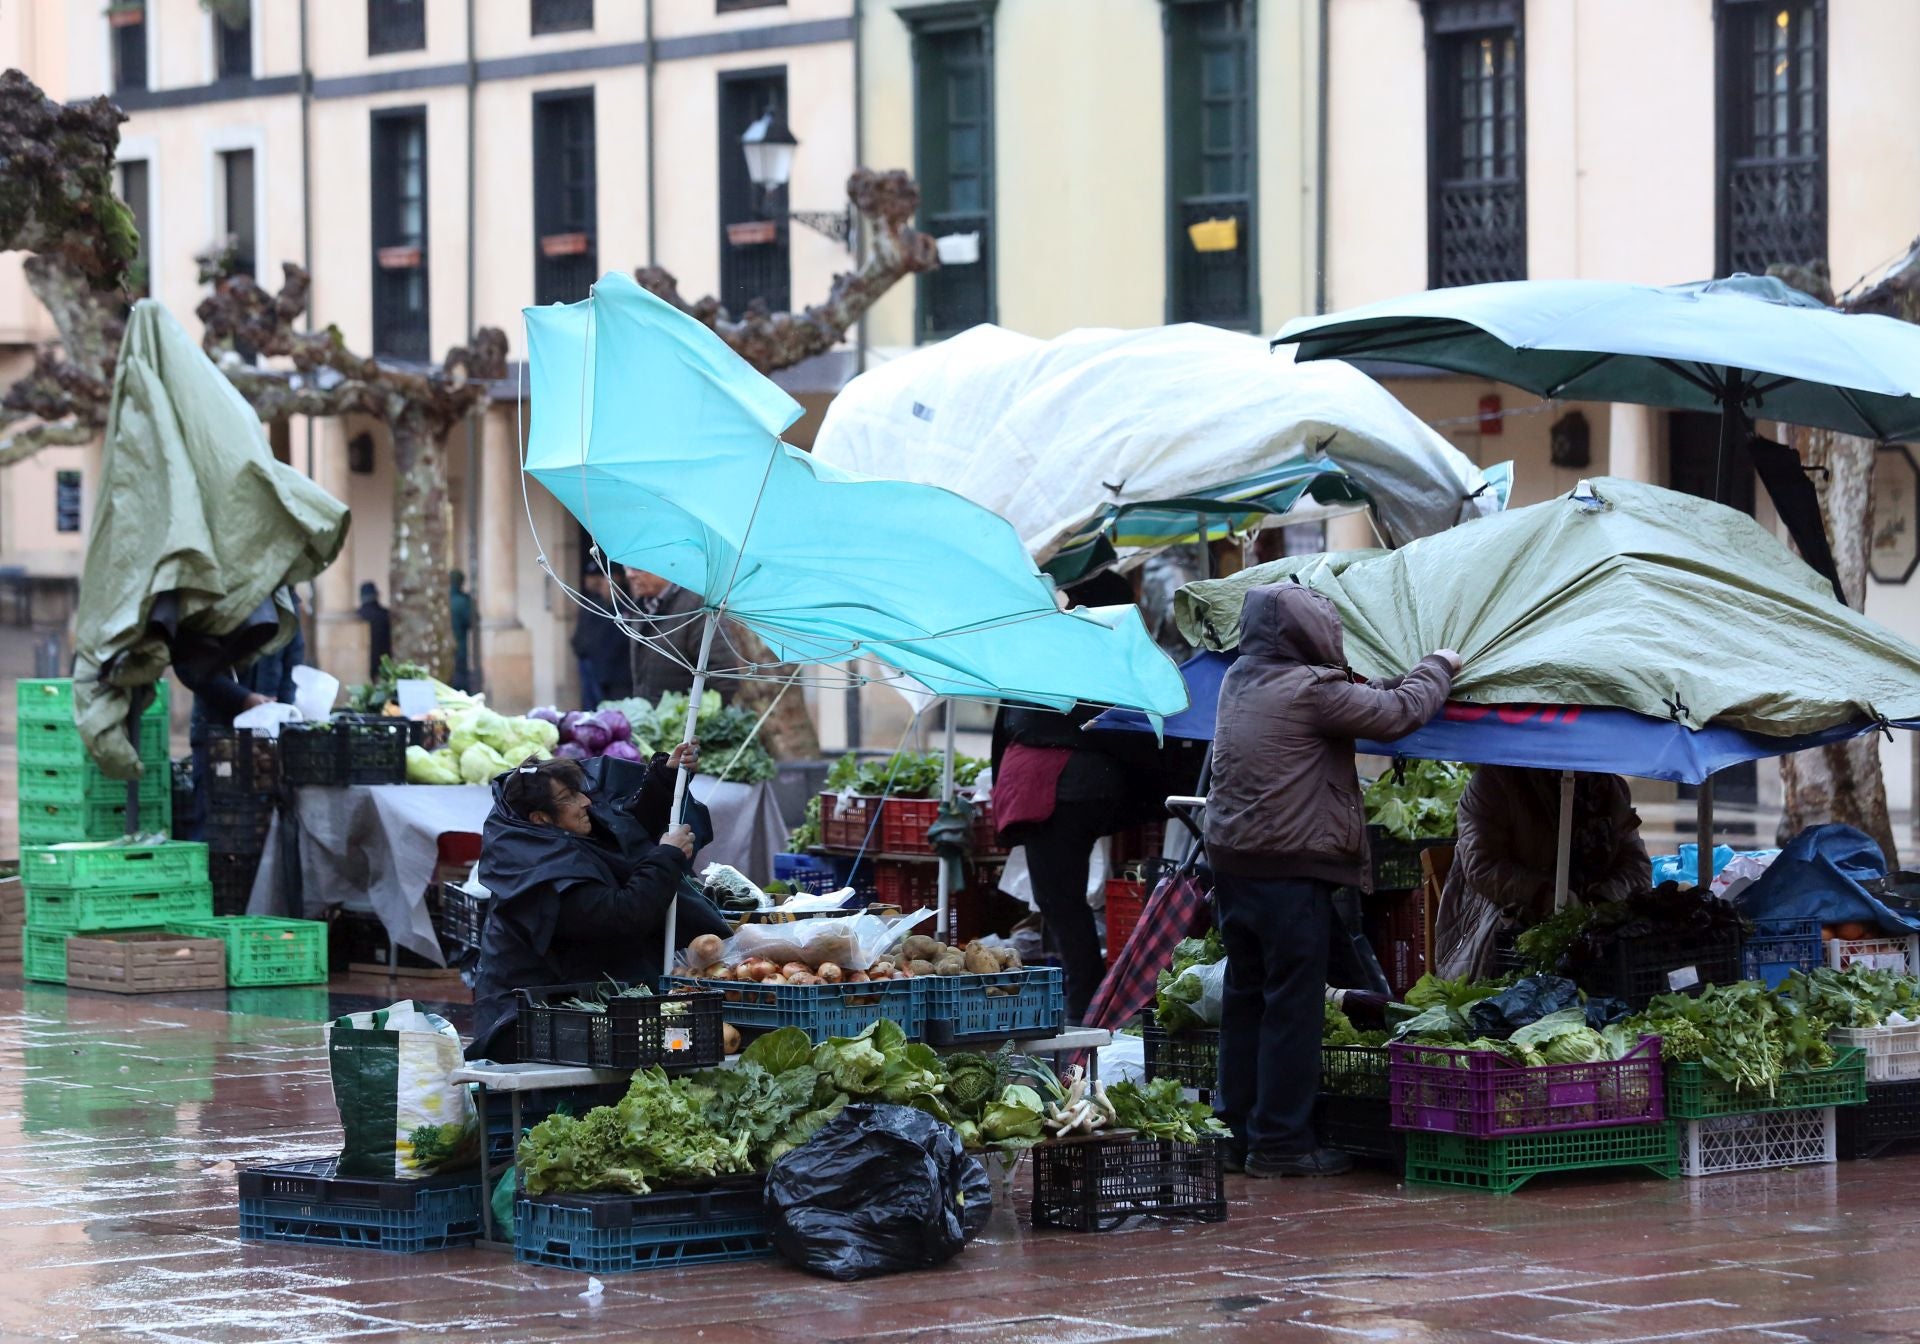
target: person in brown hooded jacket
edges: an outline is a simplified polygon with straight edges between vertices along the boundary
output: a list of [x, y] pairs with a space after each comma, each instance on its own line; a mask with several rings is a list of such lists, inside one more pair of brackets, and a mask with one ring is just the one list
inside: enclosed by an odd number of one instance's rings
[[1394, 739], [1428, 722], [1443, 706], [1461, 659], [1448, 649], [1427, 656], [1404, 677], [1369, 685], [1345, 665], [1341, 623], [1331, 600], [1291, 581], [1250, 590], [1243, 601], [1239, 658], [1225, 676], [1218, 701], [1212, 783], [1206, 806], [1205, 845], [1214, 874], [1216, 915], [1227, 954], [1216, 1109], [1233, 1133], [1233, 1161], [1254, 1176], [1335, 1175], [1352, 1165], [1344, 1154], [1317, 1148], [1310, 1118], [1319, 1078], [1324, 996], [1336, 886], [1369, 887], [1369, 855], [1353, 746], [1355, 738]]

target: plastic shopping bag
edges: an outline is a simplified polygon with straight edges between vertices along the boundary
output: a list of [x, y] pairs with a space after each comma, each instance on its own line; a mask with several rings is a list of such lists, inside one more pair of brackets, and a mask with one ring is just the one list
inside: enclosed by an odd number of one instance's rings
[[467, 1085], [451, 1081], [450, 1074], [464, 1064], [459, 1034], [444, 1018], [417, 1010], [411, 1001], [401, 1001], [385, 1009], [341, 1017], [327, 1027], [327, 1048], [334, 1095], [345, 1137], [338, 1174], [373, 1179], [415, 1179], [477, 1164], [481, 1139], [478, 1117]]

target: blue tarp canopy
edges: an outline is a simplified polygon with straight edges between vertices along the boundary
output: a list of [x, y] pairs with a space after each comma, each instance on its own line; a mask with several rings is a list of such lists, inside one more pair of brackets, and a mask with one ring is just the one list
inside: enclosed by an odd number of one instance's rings
[[[1865, 720], [1807, 735], [1780, 738], [1712, 725], [1697, 730], [1618, 708], [1524, 705], [1485, 706], [1450, 702], [1430, 724], [1394, 742], [1359, 742], [1359, 751], [1383, 756], [1608, 773], [1696, 785], [1728, 766], [1785, 754], [1851, 738], [1876, 729], [1877, 725]], [[1189, 708], [1165, 720], [1164, 731], [1170, 737], [1212, 741], [1220, 684], [1236, 655], [1203, 651], [1181, 666], [1189, 695]], [[1145, 715], [1114, 709], [1094, 720], [1092, 730], [1153, 731]], [[1920, 721], [1902, 721], [1892, 726], [1914, 729]]]

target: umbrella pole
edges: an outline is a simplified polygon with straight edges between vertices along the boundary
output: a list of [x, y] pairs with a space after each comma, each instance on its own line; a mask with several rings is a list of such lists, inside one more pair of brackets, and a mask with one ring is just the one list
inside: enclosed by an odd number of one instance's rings
[[[717, 609], [707, 615], [691, 690], [683, 742], [692, 741], [696, 731], [701, 699], [705, 693], [711, 648], [721, 612]], [[678, 895], [668, 906], [664, 927], [663, 974], [671, 974], [676, 943]], [[680, 822], [691, 776], [687, 767], [683, 765], [677, 769], [673, 798], [668, 821], [669, 827]]]
[[[949, 698], [944, 707], [944, 759], [942, 789], [942, 814], [954, 799], [955, 727], [952, 702]], [[944, 941], [951, 941], [951, 862], [943, 857], [939, 862], [936, 937]]]
[[1570, 900], [1570, 870], [1573, 828], [1575, 789], [1574, 772], [1562, 770], [1560, 774], [1560, 799], [1555, 884], [1555, 911], [1564, 909]]
[[1696, 825], [1697, 857], [1696, 877], [1699, 890], [1704, 893], [1710, 890], [1713, 878], [1713, 778], [1709, 776], [1698, 786]]

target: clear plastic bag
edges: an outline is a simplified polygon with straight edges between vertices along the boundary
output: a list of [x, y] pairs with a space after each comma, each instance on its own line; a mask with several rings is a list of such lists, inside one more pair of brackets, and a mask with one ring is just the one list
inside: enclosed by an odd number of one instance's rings
[[937, 912], [923, 909], [890, 921], [869, 913], [845, 917], [799, 920], [789, 923], [744, 925], [725, 941], [719, 962], [732, 967], [751, 957], [763, 957], [779, 965], [798, 961], [814, 968], [828, 961], [848, 970], [865, 970]]

